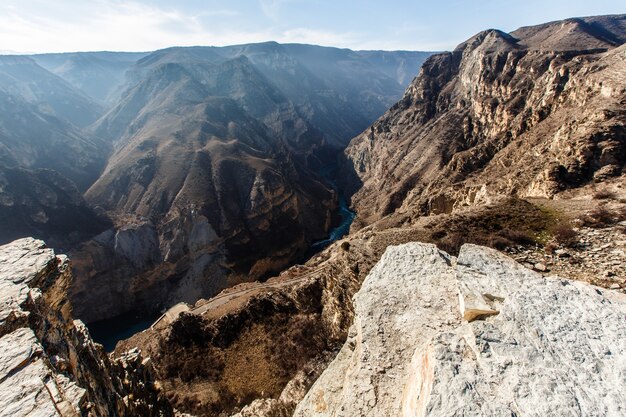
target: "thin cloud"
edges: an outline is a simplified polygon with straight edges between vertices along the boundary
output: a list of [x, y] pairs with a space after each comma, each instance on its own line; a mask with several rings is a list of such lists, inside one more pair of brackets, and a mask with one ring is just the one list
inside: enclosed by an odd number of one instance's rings
[[175, 45], [222, 44], [247, 39], [260, 40], [268, 34], [209, 30], [200, 22], [201, 17], [234, 16], [238, 13], [227, 10], [215, 10], [193, 15], [174, 9], [169, 10], [133, 2], [97, 1], [89, 10], [85, 10], [80, 16], [68, 16], [64, 18], [45, 17], [35, 14], [17, 13], [16, 8], [10, 5], [1, 10], [0, 17], [0, 50], [48, 52], [97, 50], [152, 50]]
[[281, 9], [283, 5], [288, 3], [294, 0], [259, 0], [259, 5], [263, 14], [267, 17], [272, 20], [278, 20]]
[[[100, 0], [74, 14], [63, 17], [55, 16], [55, 10], [47, 10], [49, 17], [36, 14], [18, 13], [16, 8], [10, 5], [0, 8], [0, 50], [19, 51], [23, 53], [56, 52], [99, 50], [121, 50], [148, 51], [173, 46], [212, 45], [216, 46], [273, 40], [286, 43], [305, 43], [349, 47], [359, 41], [357, 34], [317, 30], [308, 28], [297, 28], [281, 29], [269, 27], [254, 31], [232, 29], [238, 25], [218, 24], [211, 18], [218, 16], [222, 18], [236, 17], [238, 13], [228, 10], [212, 10], [194, 14], [185, 13], [176, 9], [166, 9], [135, 2], [122, 2], [107, 0]], [[285, 2], [273, 0], [275, 4]]]
[[163, 0], [0, 0], [0, 51], [62, 52], [96, 50], [148, 51], [173, 46], [238, 44], [273, 40], [284, 42], [311, 43], [359, 49], [374, 49], [441, 50], [450, 49], [485, 27], [497, 27], [510, 30], [520, 26], [574, 16], [622, 12], [618, 0], [598, 0], [591, 2], [580, 0], [556, 0], [548, 7], [539, 0], [529, 0], [512, 4], [508, 13], [503, 13], [496, 7], [488, 7], [496, 0], [485, 0], [479, 8], [471, 2], [456, 0], [453, 7], [444, 2], [422, 4], [405, 0], [400, 7], [389, 7], [381, 2], [367, 2], [324, 0], [206, 0], [200, 2], [170, 2]]

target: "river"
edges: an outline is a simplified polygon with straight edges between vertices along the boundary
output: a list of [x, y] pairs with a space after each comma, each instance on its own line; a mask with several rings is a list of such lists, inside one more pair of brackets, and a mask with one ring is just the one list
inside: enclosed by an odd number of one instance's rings
[[356, 215], [357, 214], [348, 207], [347, 199], [340, 193], [338, 202], [339, 206], [336, 214], [339, 218], [339, 223], [331, 229], [327, 238], [313, 243], [305, 255], [305, 260], [324, 249], [332, 243], [348, 234], [351, 225]]

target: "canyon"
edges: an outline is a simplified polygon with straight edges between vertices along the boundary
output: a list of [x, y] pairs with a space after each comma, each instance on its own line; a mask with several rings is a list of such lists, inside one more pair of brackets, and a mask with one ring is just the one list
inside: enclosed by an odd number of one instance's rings
[[0, 57], [0, 90], [5, 98], [0, 159], [2, 243], [24, 236], [35, 236], [72, 255], [75, 277], [70, 294], [76, 315], [89, 323], [122, 315], [152, 316], [179, 302], [193, 302], [243, 281], [263, 279], [305, 257], [313, 243], [323, 239], [338, 220], [339, 192], [333, 181], [338, 151], [400, 96], [409, 78], [431, 53], [355, 51], [306, 45], [267, 43], [225, 47], [170, 48], [149, 53], [79, 53]]
[[[173, 48], [142, 54], [91, 53], [0, 58], [0, 98], [5, 94], [6, 110], [20, 109], [20, 117], [0, 121], [0, 212], [5, 222], [0, 250], [1, 346], [2, 410], [33, 409], [44, 415], [307, 416], [572, 415], [617, 416], [625, 413], [626, 259], [626, 14], [569, 19], [505, 32], [493, 29], [475, 35], [449, 53], [353, 51], [303, 45], [269, 43], [222, 47]], [[131, 315], [153, 318], [164, 316], [117, 344], [109, 354], [91, 338], [88, 325]], [[33, 139], [26, 127], [59, 133], [54, 147]], [[26, 72], [35, 71], [45, 84], [17, 83]], [[62, 104], [47, 96], [46, 84], [65, 99]], [[69, 259], [48, 249], [55, 244], [69, 252]], [[67, 103], [96, 112], [72, 113]]]

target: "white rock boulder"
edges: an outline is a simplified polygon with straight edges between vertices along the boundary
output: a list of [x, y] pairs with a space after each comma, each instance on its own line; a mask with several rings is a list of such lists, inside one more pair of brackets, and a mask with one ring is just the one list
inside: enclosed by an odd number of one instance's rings
[[355, 319], [350, 336], [338, 355], [298, 406], [295, 417], [328, 416], [619, 416], [626, 415], [626, 295], [577, 282], [543, 277], [493, 250], [472, 245], [464, 245], [457, 260], [427, 244], [412, 243], [388, 248], [355, 297]]

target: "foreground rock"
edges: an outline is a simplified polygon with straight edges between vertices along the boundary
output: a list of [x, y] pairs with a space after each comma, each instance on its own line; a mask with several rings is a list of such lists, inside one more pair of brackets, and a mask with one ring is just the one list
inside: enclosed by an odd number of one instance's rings
[[421, 416], [477, 415], [486, 416], [536, 415], [615, 416], [626, 413], [625, 375], [626, 371], [626, 297], [620, 293], [604, 290], [578, 282], [542, 277], [493, 250], [472, 245], [464, 245], [457, 260], [429, 245], [412, 243], [389, 248], [365, 281], [355, 298], [355, 319], [349, 338], [335, 360], [318, 380], [298, 407], [294, 416], [375, 416], [388, 415]]
[[71, 308], [67, 298], [67, 292], [71, 279], [69, 263], [65, 255], [55, 256], [54, 250], [45, 248], [43, 241], [27, 238], [0, 247], [0, 416], [173, 416], [171, 408], [160, 396], [151, 378], [151, 365], [149, 359], [143, 359], [137, 350], [129, 352], [116, 361], [110, 361], [100, 345], [94, 343], [82, 322], [72, 319]]

